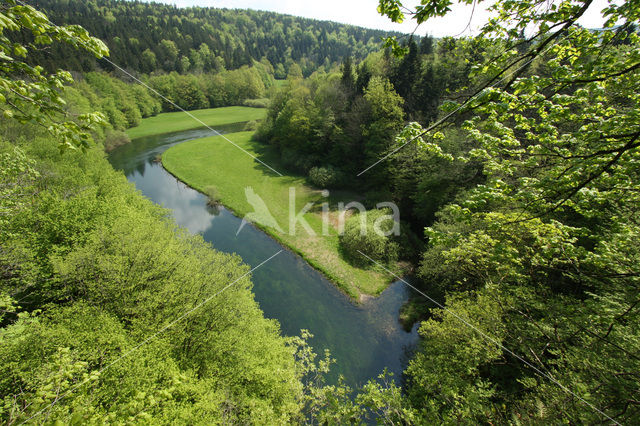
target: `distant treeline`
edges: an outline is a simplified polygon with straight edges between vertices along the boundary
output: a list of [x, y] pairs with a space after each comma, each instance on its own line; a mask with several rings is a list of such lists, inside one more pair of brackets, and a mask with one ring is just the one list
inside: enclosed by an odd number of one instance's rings
[[[155, 71], [206, 72], [237, 68], [265, 58], [274, 66], [276, 78], [285, 78], [292, 64], [298, 63], [306, 77], [321, 66], [327, 70], [348, 55], [360, 60], [380, 48], [381, 38], [391, 33], [330, 22], [301, 18], [269, 12], [233, 10], [195, 7], [182, 9], [171, 5], [134, 1], [100, 0], [79, 1], [75, 0], [33, 0], [28, 3], [45, 12], [54, 23], [77, 24], [83, 26], [93, 35], [105, 41], [110, 49], [112, 61], [128, 69], [146, 73]], [[96, 70], [98, 62], [102, 68], [109, 70], [109, 63], [96, 61], [90, 54], [78, 52], [67, 46], [54, 45], [48, 53], [35, 53], [32, 60], [47, 67], [87, 71]]]

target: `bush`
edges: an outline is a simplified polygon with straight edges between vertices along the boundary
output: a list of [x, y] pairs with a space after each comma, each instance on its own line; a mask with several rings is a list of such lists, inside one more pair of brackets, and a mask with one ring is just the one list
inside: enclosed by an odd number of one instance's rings
[[121, 110], [127, 122], [127, 128], [135, 127], [141, 124], [142, 117], [141, 113], [135, 104], [131, 102], [125, 102], [122, 107]]
[[104, 148], [106, 152], [110, 152], [120, 146], [130, 143], [131, 140], [127, 134], [121, 131], [115, 130], [107, 130], [105, 134], [104, 144]]
[[269, 99], [267, 98], [259, 98], [257, 99], [245, 99], [243, 103], [244, 106], [256, 108], [268, 108], [269, 106]]
[[114, 129], [119, 130], [125, 130], [128, 126], [127, 118], [121, 111], [117, 109], [112, 99], [107, 99], [101, 107], [101, 111], [105, 114], [109, 122]]
[[204, 188], [204, 193], [208, 198], [207, 205], [212, 206], [217, 206], [219, 203], [218, 191], [217, 190], [214, 186], [208, 186]]
[[257, 141], [264, 144], [268, 143], [270, 139], [271, 129], [271, 125], [266, 122], [269, 120], [261, 120], [258, 124], [255, 132], [252, 136], [252, 140]]
[[246, 123], [243, 129], [243, 131], [256, 131], [258, 128], [258, 122], [255, 120], [251, 120]]
[[343, 179], [343, 174], [338, 170], [331, 166], [325, 166], [321, 167], [314, 167], [310, 169], [309, 174], [309, 179], [313, 185], [322, 188], [326, 188], [338, 186], [342, 183]]
[[[370, 265], [371, 261], [364, 257], [360, 252], [381, 263], [388, 263], [397, 260], [399, 248], [397, 243], [393, 240], [391, 236], [385, 236], [375, 230], [374, 225], [379, 218], [390, 214], [388, 210], [384, 209], [382, 210], [371, 210], [366, 213], [366, 218], [362, 224], [362, 213], [353, 215], [346, 221], [344, 232], [339, 238], [341, 248], [346, 257], [353, 263], [360, 265]], [[393, 219], [390, 217], [383, 219], [379, 225], [380, 231], [387, 233], [393, 229], [394, 223]]]

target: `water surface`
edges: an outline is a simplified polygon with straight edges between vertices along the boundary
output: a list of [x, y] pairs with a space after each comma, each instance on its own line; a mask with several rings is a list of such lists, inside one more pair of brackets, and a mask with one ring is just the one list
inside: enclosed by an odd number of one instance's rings
[[[417, 340], [416, 326], [411, 332], [405, 332], [398, 320], [399, 309], [408, 297], [410, 289], [403, 282], [395, 282], [377, 298], [367, 300], [360, 305], [355, 305], [333, 285], [296, 254], [286, 250], [252, 273], [255, 297], [267, 317], [277, 319], [285, 335], [298, 335], [301, 329], [308, 329], [315, 337], [310, 341], [317, 353], [322, 354], [327, 347], [336, 360], [329, 381], [334, 382], [340, 373], [351, 386], [361, 385], [371, 378], [375, 378], [386, 368], [399, 378], [406, 363], [407, 357]], [[249, 265], [256, 266], [284, 247], [256, 227], [247, 224], [236, 236], [241, 220], [224, 208], [215, 209], [208, 206], [206, 197], [183, 184], [163, 169], [156, 159], [166, 149], [178, 143], [212, 135], [209, 129], [196, 129], [164, 135], [141, 138], [112, 152], [109, 159], [114, 168], [122, 170], [130, 181], [147, 197], [170, 210], [179, 225], [188, 228], [193, 234], [200, 234], [218, 250], [239, 255]], [[242, 131], [243, 123], [216, 128], [221, 132]]]

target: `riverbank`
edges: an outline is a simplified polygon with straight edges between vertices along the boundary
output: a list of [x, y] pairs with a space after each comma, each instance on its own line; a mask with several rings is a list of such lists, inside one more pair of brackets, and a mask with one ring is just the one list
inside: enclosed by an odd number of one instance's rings
[[[358, 195], [344, 191], [331, 191], [329, 197], [324, 197], [322, 192], [307, 185], [304, 176], [279, 176], [257, 162], [246, 153], [253, 155], [283, 173], [279, 160], [269, 148], [251, 140], [252, 131], [227, 135], [237, 147], [217, 136], [185, 142], [168, 150], [162, 157], [163, 166], [167, 171], [186, 184], [202, 193], [209, 194], [214, 191], [218, 201], [241, 218], [255, 210], [247, 200], [245, 188], [249, 187], [262, 199], [281, 229], [254, 224], [282, 244], [303, 258], [355, 301], [361, 302], [365, 296], [377, 296], [391, 283], [391, 277], [380, 269], [365, 269], [352, 265], [341, 257], [337, 229], [337, 207], [339, 202], [347, 203], [359, 199]], [[144, 119], [140, 126], [127, 130], [127, 134], [133, 139], [199, 128], [202, 124], [182, 112], [175, 112]], [[193, 111], [189, 112], [211, 127], [264, 118], [267, 110], [245, 107], [227, 107]], [[295, 188], [296, 194], [295, 206], [297, 214], [308, 202], [314, 204], [314, 208], [303, 216], [316, 235], [310, 235], [305, 229], [300, 229], [293, 235], [289, 235], [289, 188]], [[329, 236], [323, 236], [321, 206], [325, 201], [330, 207]]]
[[[353, 299], [360, 301], [363, 295], [379, 295], [391, 282], [389, 275], [380, 270], [358, 268], [341, 257], [337, 229], [337, 207], [339, 202], [347, 203], [358, 199], [357, 194], [341, 191], [332, 191], [327, 198], [322, 192], [307, 185], [304, 177], [277, 175], [253, 159], [247, 152], [278, 170], [279, 160], [269, 148], [251, 140], [251, 131], [226, 135], [237, 147], [220, 137], [211, 137], [185, 142], [171, 148], [162, 155], [162, 163], [166, 170], [188, 185], [203, 193], [209, 193], [213, 189], [220, 202], [240, 217], [255, 212], [255, 204], [247, 200], [247, 188], [251, 187], [250, 194], [256, 194], [264, 203], [275, 220], [277, 226], [266, 226], [254, 223], [275, 239], [301, 256]], [[299, 227], [293, 235], [289, 232], [289, 218], [290, 188], [295, 188], [295, 213], [300, 212], [308, 202], [315, 206], [302, 216], [312, 230], [313, 234]], [[327, 203], [330, 207], [329, 235], [323, 235], [322, 203]]]
[[[154, 160], [169, 147], [211, 135], [210, 131], [202, 128], [143, 138], [119, 148], [108, 157], [114, 168], [123, 172], [129, 181], [146, 197], [166, 209], [178, 226], [200, 236], [216, 250], [240, 256], [245, 264], [256, 267], [279, 251], [285, 249], [277, 256], [251, 273], [252, 291], [266, 317], [277, 320], [282, 333], [289, 336], [299, 335], [301, 329], [308, 329], [314, 336], [309, 342], [320, 354], [327, 348], [336, 362], [327, 378], [327, 384], [336, 384], [341, 374], [349, 386], [356, 387], [377, 376], [386, 368], [400, 378], [406, 365], [406, 349], [414, 345], [418, 338], [416, 326], [407, 333], [398, 321], [399, 308], [410, 297], [411, 291], [400, 282], [392, 284], [378, 297], [364, 297], [359, 306], [354, 306], [353, 299], [315, 267], [275, 238], [255, 226], [247, 225], [237, 234], [243, 220], [226, 208], [213, 208], [207, 205], [207, 197], [196, 190], [182, 183], [158, 162]], [[241, 131], [245, 124], [215, 127], [226, 134]]]

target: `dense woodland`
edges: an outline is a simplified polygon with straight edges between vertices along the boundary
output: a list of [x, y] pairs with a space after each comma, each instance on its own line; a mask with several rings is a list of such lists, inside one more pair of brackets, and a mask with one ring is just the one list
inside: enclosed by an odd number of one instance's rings
[[[385, 32], [329, 22], [250, 10], [242, 11], [199, 7], [183, 8], [157, 3], [115, 0], [35, 0], [27, 2], [47, 13], [53, 23], [80, 24], [94, 36], [103, 40], [111, 51], [110, 59], [124, 68], [145, 73], [156, 71], [188, 73], [208, 72], [239, 68], [265, 58], [274, 68], [276, 78], [284, 79], [295, 62], [306, 76], [320, 68], [328, 70], [348, 55], [361, 60], [368, 54], [379, 49], [381, 38], [390, 35]], [[67, 69], [82, 71], [96, 70], [97, 65], [110, 70], [109, 64], [97, 61], [89, 55], [76, 52], [64, 45], [54, 45], [49, 52], [33, 55], [40, 65], [51, 67], [63, 66]]]
[[[284, 163], [297, 172], [308, 173], [312, 181], [319, 186], [348, 187], [368, 192], [370, 204], [392, 197], [403, 206], [403, 216], [414, 222], [419, 230], [432, 221], [435, 213], [442, 204], [449, 201], [454, 192], [481, 179], [477, 165], [473, 162], [462, 165], [439, 162], [427, 155], [402, 157], [382, 164], [361, 177], [356, 175], [375, 162], [393, 147], [395, 138], [408, 122], [428, 124], [438, 117], [438, 108], [447, 97], [469, 85], [470, 60], [481, 48], [478, 43], [465, 40], [445, 39], [436, 44], [431, 38], [423, 38], [419, 46], [412, 38], [406, 42], [407, 55], [399, 59], [386, 50], [372, 54], [357, 65], [347, 58], [338, 73], [316, 73], [308, 79], [294, 79], [273, 97], [267, 119], [255, 137], [277, 147]], [[456, 127], [452, 125], [441, 147], [453, 155], [471, 148]], [[321, 171], [322, 181], [313, 178]]]
[[[342, 385], [324, 386], [320, 378], [329, 361], [316, 361], [303, 338], [281, 338], [276, 323], [263, 319], [246, 278], [190, 320], [155, 338], [143, 354], [124, 358], [116, 368], [101, 370], [171, 321], [184, 306], [197, 306], [205, 297], [248, 271], [238, 258], [214, 252], [199, 239], [176, 229], [161, 210], [141, 198], [105, 161], [102, 148], [124, 143], [121, 131], [147, 116], [176, 108], [108, 69], [76, 75], [46, 74], [29, 64], [51, 60], [6, 37], [9, 29], [22, 40], [43, 30], [58, 44], [80, 44], [94, 57], [106, 54], [106, 46], [76, 28], [64, 33], [46, 24], [31, 10], [4, 0], [1, 21], [3, 119], [0, 149], [0, 293], [2, 304], [0, 415], [9, 424], [42, 414], [61, 421], [252, 422], [360, 422], [368, 416], [389, 424], [488, 423], [492, 424], [633, 423], [640, 421], [640, 215], [640, 38], [635, 26], [640, 10], [634, 1], [608, 6], [603, 30], [584, 29], [575, 22], [592, 4], [588, 1], [564, 1], [542, 10], [539, 2], [507, 2], [494, 5], [500, 15], [476, 38], [409, 39], [377, 51], [369, 31], [270, 14], [170, 7], [132, 2], [40, 2], [57, 23], [73, 23], [84, 14], [102, 19], [82, 21], [90, 32], [108, 41], [112, 59], [144, 74], [140, 78], [186, 109], [253, 102], [270, 107], [254, 138], [278, 151], [290, 173], [304, 173], [316, 187], [356, 189], [369, 204], [392, 199], [402, 208], [403, 238], [365, 241], [356, 232], [346, 232], [342, 242], [347, 251], [365, 247], [369, 256], [382, 263], [399, 258], [414, 262], [421, 292], [439, 296], [440, 309], [417, 297], [405, 310], [408, 320], [420, 320], [421, 345], [409, 363], [402, 388], [384, 375], [352, 393]], [[419, 21], [448, 12], [438, 0], [411, 15]], [[202, 42], [221, 66], [192, 67]], [[394, 21], [403, 14], [398, 1], [381, 0], [380, 11]], [[250, 42], [245, 27], [256, 21], [265, 28]], [[211, 17], [224, 21], [224, 31], [196, 23]], [[146, 48], [154, 52], [155, 66], [147, 69], [140, 61]], [[97, 65], [89, 56], [71, 68], [88, 71]], [[177, 53], [167, 63], [164, 40], [172, 40]], [[330, 27], [338, 34], [336, 44], [325, 43]], [[289, 76], [281, 89], [274, 88], [274, 77]], [[298, 22], [283, 33], [279, 21]], [[138, 50], [132, 51], [131, 37], [137, 33]]]

